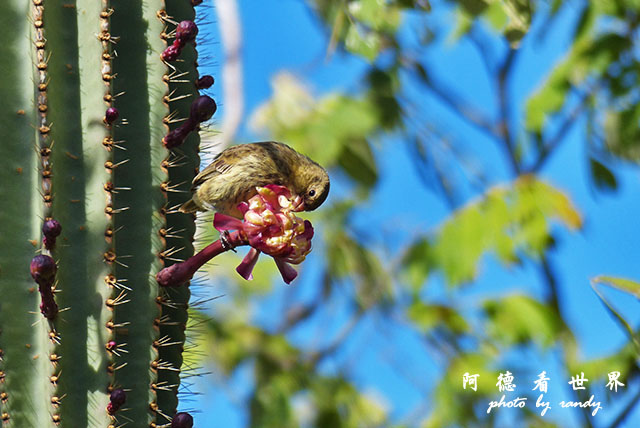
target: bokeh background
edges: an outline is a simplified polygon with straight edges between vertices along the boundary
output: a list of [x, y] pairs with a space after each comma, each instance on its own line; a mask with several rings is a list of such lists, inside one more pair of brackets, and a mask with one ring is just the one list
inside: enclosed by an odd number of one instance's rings
[[[212, 74], [217, 82], [209, 91], [221, 106], [205, 137], [203, 164], [228, 144], [274, 139], [287, 143], [326, 166], [333, 182], [330, 197], [317, 212], [305, 214], [315, 226], [314, 248], [293, 284], [286, 287], [270, 259], [262, 257], [249, 283], [233, 271], [243, 254], [226, 254], [215, 259], [195, 281], [186, 365], [202, 367], [202, 374], [183, 383], [181, 408], [196, 411], [196, 426], [233, 428], [340, 427], [634, 427], [640, 425], [639, 341], [640, 251], [638, 244], [640, 131], [638, 33], [640, 5], [637, 1], [415, 0], [207, 0], [197, 8], [201, 30], [198, 40], [201, 74]], [[549, 378], [549, 411], [541, 417], [533, 382], [543, 370]], [[526, 408], [486, 410], [491, 400], [527, 397]], [[561, 408], [560, 401], [588, 401], [592, 394], [603, 408], [593, 417], [591, 408]], [[197, 244], [202, 247], [216, 237], [207, 216], [201, 218]], [[515, 391], [502, 393], [496, 386], [498, 373], [513, 372]], [[584, 391], [574, 391], [568, 381], [581, 371], [589, 380]], [[624, 387], [612, 392], [606, 386], [611, 371], [619, 371]], [[477, 391], [462, 388], [464, 373], [479, 374]]]

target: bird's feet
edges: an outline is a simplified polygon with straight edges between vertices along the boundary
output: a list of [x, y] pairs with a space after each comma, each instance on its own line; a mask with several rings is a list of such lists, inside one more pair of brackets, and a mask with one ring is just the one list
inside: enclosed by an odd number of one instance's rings
[[223, 250], [232, 250], [233, 252], [237, 252], [234, 247], [230, 242], [230, 235], [229, 231], [225, 230], [223, 231], [222, 231], [220, 235], [220, 239], [222, 246]]

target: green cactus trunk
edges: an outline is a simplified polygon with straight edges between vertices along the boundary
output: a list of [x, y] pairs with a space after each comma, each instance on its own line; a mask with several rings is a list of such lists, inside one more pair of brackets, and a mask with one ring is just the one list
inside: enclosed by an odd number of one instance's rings
[[[197, 79], [195, 44], [185, 44], [178, 60], [167, 64], [161, 58], [177, 22], [194, 19], [194, 9], [189, 0], [1, 0], [0, 5], [0, 156], [3, 163], [0, 173], [0, 353], [0, 414], [5, 427], [131, 427], [168, 426], [176, 412], [189, 296], [188, 287], [159, 289], [154, 275], [162, 268], [193, 254], [192, 238], [195, 229], [194, 218], [176, 209], [189, 198], [189, 184], [198, 166], [198, 134], [193, 131], [181, 146], [169, 151], [162, 145], [163, 137], [189, 115], [189, 107], [198, 94], [193, 82]], [[29, 273], [30, 260], [37, 254], [51, 255], [57, 264], [55, 282], [44, 287], [54, 290], [59, 313], [43, 317], [39, 287]], [[54, 247], [43, 246], [42, 223], [52, 217], [63, 227]], [[109, 394], [118, 388], [126, 391], [126, 402], [118, 409]]]

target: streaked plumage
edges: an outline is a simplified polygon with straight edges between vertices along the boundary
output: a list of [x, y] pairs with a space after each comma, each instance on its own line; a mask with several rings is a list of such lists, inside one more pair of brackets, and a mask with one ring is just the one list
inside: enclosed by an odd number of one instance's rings
[[195, 177], [192, 188], [193, 198], [181, 207], [182, 212], [189, 212], [213, 210], [240, 218], [241, 214], [236, 207], [239, 203], [247, 200], [256, 194], [255, 187], [273, 184], [286, 186], [302, 204], [300, 210], [312, 211], [322, 204], [328, 195], [330, 184], [328, 175], [324, 168], [307, 157], [297, 152], [285, 144], [276, 142], [260, 142], [229, 147], [218, 155], [213, 162]]

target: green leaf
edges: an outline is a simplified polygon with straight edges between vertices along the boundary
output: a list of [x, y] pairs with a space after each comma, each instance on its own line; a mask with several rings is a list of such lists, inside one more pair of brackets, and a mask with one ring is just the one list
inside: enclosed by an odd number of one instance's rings
[[531, 22], [532, 12], [532, 6], [529, 0], [506, 0], [499, 3], [503, 5], [505, 12], [509, 18], [509, 22], [504, 32], [505, 38], [515, 47], [521, 39], [527, 34]]
[[635, 331], [620, 312], [615, 309], [604, 296], [598, 288], [598, 284], [606, 285], [628, 293], [633, 295], [637, 298], [640, 298], [640, 294], [637, 293], [640, 289], [640, 284], [630, 280], [619, 278], [603, 276], [600, 276], [592, 279], [591, 286], [594, 291], [608, 310], [614, 317], [625, 331], [634, 345], [638, 353], [640, 353], [640, 342]]
[[625, 374], [635, 370], [638, 353], [636, 349], [631, 343], [627, 343], [620, 349], [611, 354], [585, 361], [574, 359], [569, 359], [567, 366], [568, 373], [577, 373], [584, 372], [591, 381], [607, 379], [607, 374], [613, 370], [618, 370]]
[[465, 319], [454, 309], [446, 305], [430, 304], [419, 301], [414, 301], [407, 309], [407, 316], [418, 328], [421, 332], [425, 333], [441, 325], [452, 331], [456, 335], [464, 333], [469, 331], [469, 327]]
[[392, 33], [397, 30], [401, 23], [401, 15], [399, 9], [390, 4], [384, 0], [356, 0], [349, 2], [348, 8], [352, 17], [365, 24], [372, 29], [388, 33]]
[[372, 187], [377, 182], [378, 176], [376, 162], [370, 147], [366, 140], [360, 139], [355, 139], [343, 146], [343, 150], [338, 159], [338, 162], [345, 172], [357, 182], [367, 188]]
[[484, 309], [488, 318], [487, 322], [486, 331], [498, 341], [508, 345], [521, 344], [529, 342], [534, 342], [541, 346], [546, 347], [550, 346], [558, 339], [558, 335], [566, 329], [558, 315], [549, 305], [539, 302], [529, 296], [519, 295], [515, 295], [485, 302]]
[[358, 303], [363, 307], [368, 308], [379, 303], [390, 303], [392, 296], [392, 285], [391, 278], [384, 265], [378, 256], [342, 230], [331, 230], [325, 239], [328, 245], [327, 251], [328, 265], [327, 271], [336, 279], [348, 278], [353, 280]]
[[380, 35], [377, 33], [363, 28], [356, 25], [350, 25], [345, 41], [345, 47], [351, 52], [361, 56], [371, 62], [376, 59], [383, 45]]
[[401, 261], [402, 269], [401, 275], [404, 281], [408, 282], [412, 290], [417, 293], [426, 279], [433, 266], [430, 253], [430, 244], [428, 240], [424, 238], [420, 238], [409, 246]]
[[513, 263], [519, 260], [517, 252], [522, 250], [534, 256], [540, 253], [550, 242], [550, 219], [558, 219], [571, 229], [581, 227], [580, 215], [565, 194], [551, 186], [530, 176], [524, 176], [515, 181], [510, 187], [497, 186], [488, 190], [482, 198], [458, 210], [444, 223], [431, 243], [429, 253], [433, 266], [442, 270], [448, 283], [455, 286], [471, 280], [475, 277], [481, 257], [486, 253], [493, 250], [504, 263]]
[[[274, 93], [273, 98], [259, 108], [252, 118], [253, 129], [268, 131], [271, 138], [287, 142], [328, 169], [339, 164], [349, 169], [344, 172], [363, 183], [372, 183], [377, 177], [377, 170], [369, 147], [365, 147], [367, 139], [379, 126], [379, 110], [373, 99], [361, 99], [335, 94], [329, 94], [316, 100], [305, 87], [292, 76], [288, 74], [280, 74], [272, 82]], [[361, 173], [355, 170], [361, 167], [365, 168]]]
[[640, 300], [640, 282], [628, 279], [603, 275], [602, 275], [596, 277], [592, 279], [592, 284], [602, 284], [619, 290], [627, 293], [631, 294]]
[[494, 29], [497, 31], [501, 31], [507, 25], [508, 21], [508, 16], [500, 2], [495, 2], [495, 1], [490, 4], [489, 8], [485, 11], [485, 16], [492, 27]]
[[483, 0], [458, 0], [458, 2], [465, 12], [469, 14], [474, 16], [478, 16], [486, 10], [489, 5], [489, 1]]
[[617, 190], [617, 181], [615, 175], [604, 165], [595, 159], [590, 157], [590, 162], [591, 176], [597, 188], [601, 190]]
[[640, 105], [631, 105], [628, 109], [621, 111], [614, 111], [610, 110], [605, 113], [605, 121], [604, 125], [606, 146], [612, 153], [622, 158], [636, 162], [640, 162], [640, 130], [637, 125], [640, 120]]
[[572, 57], [570, 57], [554, 69], [550, 76], [541, 88], [526, 101], [525, 125], [528, 130], [540, 133], [546, 121], [547, 116], [560, 110], [563, 106], [568, 93], [571, 87], [570, 78], [570, 74], [574, 72], [575, 68], [575, 64]]

